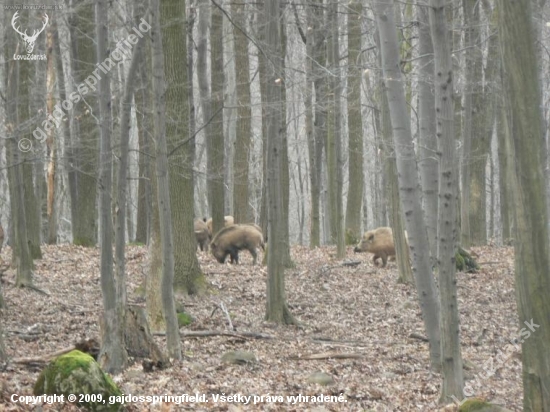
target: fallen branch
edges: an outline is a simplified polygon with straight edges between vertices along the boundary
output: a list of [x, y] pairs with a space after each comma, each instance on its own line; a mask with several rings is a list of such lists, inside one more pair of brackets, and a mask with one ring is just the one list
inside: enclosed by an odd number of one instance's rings
[[[261, 334], [252, 332], [238, 332], [216, 331], [213, 330], [209, 331], [191, 331], [181, 332], [182, 337], [199, 337], [222, 336], [228, 336], [242, 338], [265, 339], [274, 339], [274, 337], [270, 335]], [[155, 333], [155, 335], [160, 336], [164, 336], [166, 333]]]
[[364, 357], [364, 354], [354, 353], [345, 353], [329, 352], [317, 354], [308, 355], [304, 355], [290, 356], [289, 359], [298, 360], [315, 360], [336, 359], [359, 359]]
[[412, 333], [408, 336], [411, 338], [413, 338], [421, 340], [425, 342], [429, 342], [428, 338], [427, 338], [424, 336], [417, 333]]
[[18, 364], [25, 364], [30, 365], [39, 364], [43, 364], [48, 362], [54, 358], [70, 352], [75, 349], [73, 345], [72, 347], [65, 348], [50, 354], [48, 354], [38, 357], [29, 357], [15, 358], [10, 361]]

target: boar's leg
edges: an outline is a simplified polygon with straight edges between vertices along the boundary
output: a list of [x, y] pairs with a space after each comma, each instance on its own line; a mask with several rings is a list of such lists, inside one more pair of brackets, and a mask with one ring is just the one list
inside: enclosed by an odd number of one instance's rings
[[255, 248], [250, 248], [248, 249], [253, 258], [253, 265], [256, 265], [257, 259], [257, 253]]
[[238, 250], [236, 249], [232, 249], [229, 251], [230, 257], [230, 262], [233, 264], [238, 264], [239, 257], [238, 254]]
[[386, 267], [387, 263], [388, 257], [386, 253], [381, 253], [380, 256], [382, 260], [382, 267]]

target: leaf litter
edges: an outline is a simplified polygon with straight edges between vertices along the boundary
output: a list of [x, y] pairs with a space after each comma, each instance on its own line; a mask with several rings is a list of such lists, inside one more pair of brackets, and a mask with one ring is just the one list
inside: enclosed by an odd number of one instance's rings
[[[208, 286], [207, 294], [180, 298], [194, 322], [181, 329], [184, 359], [164, 370], [144, 373], [139, 359], [114, 379], [124, 393], [135, 396], [158, 395], [206, 394], [207, 403], [129, 403], [129, 411], [215, 410], [220, 411], [256, 410], [261, 411], [454, 411], [457, 406], [437, 406], [442, 376], [429, 370], [428, 344], [422, 338], [425, 334], [414, 286], [397, 283], [397, 265], [391, 261], [386, 268], [374, 267], [369, 254], [354, 254], [349, 247], [346, 259], [337, 261], [332, 247], [310, 248], [294, 245], [291, 252], [296, 267], [285, 271], [285, 287], [288, 306], [300, 325], [284, 326], [265, 321], [267, 268], [253, 265], [248, 251], [241, 252], [241, 265], [218, 264], [209, 253], [197, 252]], [[99, 337], [98, 321], [102, 310], [98, 250], [69, 245], [43, 246], [43, 259], [35, 261], [35, 285], [49, 295], [14, 287], [14, 269], [9, 269], [2, 275], [5, 304], [2, 321], [7, 352], [11, 359], [44, 357], [82, 340]], [[520, 411], [522, 403], [521, 355], [519, 346], [509, 345], [519, 331], [514, 289], [513, 248], [488, 247], [473, 248], [482, 269], [476, 274], [457, 273], [462, 345], [466, 382], [477, 396], [503, 405], [513, 411]], [[0, 370], [0, 410], [13, 411], [39, 410], [50, 411], [77, 411], [75, 404], [44, 404], [41, 408], [10, 402], [11, 394], [32, 395], [33, 386], [44, 364], [9, 362]], [[126, 250], [128, 298], [130, 303], [145, 305], [144, 299], [136, 294], [148, 270], [148, 252], [144, 246], [128, 246]], [[246, 351], [254, 355], [255, 362], [222, 363], [222, 356], [229, 351]], [[341, 397], [345, 402], [288, 402], [287, 396], [323, 396]], [[237, 398], [230, 402], [220, 400], [222, 395], [258, 396], [258, 402], [245, 404]], [[8, 247], [0, 256], [7, 262], [12, 258]], [[166, 348], [164, 336], [155, 336], [159, 346]], [[315, 380], [316, 375], [325, 377], [327, 382]]]

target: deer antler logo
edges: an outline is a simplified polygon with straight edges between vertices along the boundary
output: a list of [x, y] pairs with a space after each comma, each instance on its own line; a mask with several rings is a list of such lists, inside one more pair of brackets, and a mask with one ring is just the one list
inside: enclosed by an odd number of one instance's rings
[[18, 17], [18, 10], [14, 15], [11, 22], [14, 29], [18, 34], [20, 34], [26, 45], [26, 50], [28, 54], [32, 53], [35, 45], [36, 40], [38, 36], [45, 28], [48, 23], [49, 19], [48, 15], [44, 13], [44, 20], [42, 28], [39, 30], [34, 30], [31, 36], [27, 35], [27, 29], [25, 32], [21, 32], [16, 26], [16, 20], [19, 16]]

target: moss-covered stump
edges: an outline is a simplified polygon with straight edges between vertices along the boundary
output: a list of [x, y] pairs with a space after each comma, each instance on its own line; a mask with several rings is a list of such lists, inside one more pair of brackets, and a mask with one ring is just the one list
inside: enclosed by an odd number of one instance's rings
[[479, 268], [476, 260], [466, 251], [463, 248], [459, 247], [457, 252], [455, 256], [456, 264], [456, 269], [460, 272], [464, 271], [468, 273], [476, 273]]
[[509, 410], [501, 407], [497, 405], [494, 405], [481, 399], [477, 398], [469, 399], [460, 405], [458, 412], [512, 412]]
[[[76, 395], [75, 403], [92, 411], [121, 411], [123, 406], [119, 403], [110, 404], [108, 399], [112, 396], [119, 396], [123, 394], [109, 376], [104, 373], [97, 362], [90, 355], [74, 350], [55, 359], [42, 371], [34, 387], [34, 392], [36, 396], [44, 394], [51, 395], [65, 395], [65, 400], [69, 394]], [[85, 397], [85, 393], [94, 396]]]

